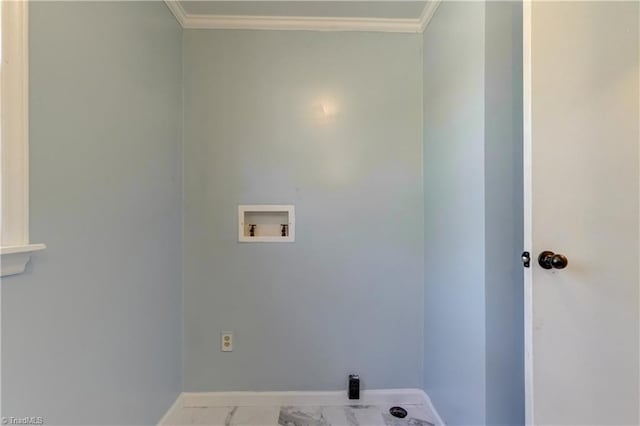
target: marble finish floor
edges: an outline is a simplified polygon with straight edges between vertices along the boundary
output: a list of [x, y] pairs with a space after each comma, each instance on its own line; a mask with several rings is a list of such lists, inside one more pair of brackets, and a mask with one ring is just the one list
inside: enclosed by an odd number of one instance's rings
[[426, 406], [420, 405], [402, 405], [409, 413], [404, 419], [394, 417], [389, 414], [389, 406], [352, 405], [348, 406], [324, 406], [320, 407], [306, 406], [294, 406], [272, 407], [268, 406], [246, 407], [225, 407], [183, 408], [175, 412], [163, 425], [188, 425], [235, 426], [235, 425], [268, 426], [280, 425], [285, 426], [434, 426], [436, 422]]

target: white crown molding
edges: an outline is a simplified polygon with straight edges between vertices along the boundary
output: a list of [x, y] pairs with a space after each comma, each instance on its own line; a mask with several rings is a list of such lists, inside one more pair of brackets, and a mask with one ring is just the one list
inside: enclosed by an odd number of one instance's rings
[[419, 19], [420, 23], [420, 27], [419, 31], [420, 33], [424, 32], [434, 15], [436, 11], [442, 0], [430, 0], [425, 6]]
[[186, 20], [186, 13], [180, 2], [176, 0], [165, 0], [165, 3], [180, 25], [184, 28]]
[[195, 15], [188, 15], [183, 28], [196, 29], [236, 29], [259, 30], [294, 30], [317, 31], [361, 31], [382, 32], [415, 33], [419, 32], [419, 23], [418, 19], [342, 18], [308, 17], [235, 16]]
[[187, 14], [179, 0], [164, 0], [168, 7], [182, 27], [188, 29], [235, 29], [258, 30], [293, 30], [316, 31], [361, 31], [407, 33], [419, 33], [423, 32], [436, 10], [441, 0], [434, 0], [427, 3], [420, 17], [416, 19], [366, 18], [297, 17], [277, 16], [221, 15], [207, 15]]

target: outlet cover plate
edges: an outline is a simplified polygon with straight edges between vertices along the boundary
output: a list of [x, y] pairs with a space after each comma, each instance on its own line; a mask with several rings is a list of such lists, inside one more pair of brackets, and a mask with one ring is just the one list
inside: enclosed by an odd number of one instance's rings
[[221, 335], [221, 351], [224, 352], [229, 352], [233, 351], [233, 333], [231, 332], [222, 332]]

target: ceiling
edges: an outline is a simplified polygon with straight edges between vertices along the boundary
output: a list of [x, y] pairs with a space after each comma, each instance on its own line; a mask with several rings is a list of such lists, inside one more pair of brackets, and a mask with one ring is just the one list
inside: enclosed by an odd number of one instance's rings
[[246, 1], [242, 0], [226, 1], [193, 0], [179, 2], [187, 15], [196, 16], [200, 15], [231, 16], [293, 17], [320, 18], [410, 19], [419, 19], [428, 1], [291, 1]]

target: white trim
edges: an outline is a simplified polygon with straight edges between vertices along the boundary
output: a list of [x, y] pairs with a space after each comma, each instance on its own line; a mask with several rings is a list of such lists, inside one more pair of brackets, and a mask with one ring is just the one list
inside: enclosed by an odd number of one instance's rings
[[28, 244], [30, 245], [4, 247], [0, 248], [0, 276], [4, 277], [7, 276], [23, 273], [29, 260], [32, 253], [38, 251], [43, 250], [47, 247], [43, 244]]
[[262, 16], [244, 16], [228, 15], [224, 16], [210, 15], [187, 15], [184, 28], [191, 29], [234, 29], [257, 30], [295, 30], [318, 31], [362, 31], [408, 33], [419, 33], [419, 21], [415, 19], [352, 18], [304, 17]]
[[334, 17], [274, 16], [222, 15], [188, 14], [178, 0], [165, 0], [165, 2], [181, 26], [188, 29], [234, 29], [257, 30], [295, 30], [318, 31], [359, 31], [409, 33], [419, 33], [423, 32], [442, 0], [435, 0], [427, 2], [419, 18], [364, 18], [356, 17], [346, 18]]
[[[524, 0], [523, 5], [523, 183], [524, 223], [524, 250], [529, 251], [531, 257], [534, 258], [533, 250], [532, 183], [532, 48], [531, 44], [532, 34], [532, 0]], [[525, 349], [524, 372], [525, 390], [525, 425], [534, 425], [534, 391], [533, 358], [533, 270], [534, 262], [532, 260], [530, 268], [523, 268], [524, 272], [524, 331]]]
[[382, 390], [361, 390], [361, 397], [358, 401], [348, 399], [346, 391], [306, 391], [272, 392], [217, 392], [183, 393], [183, 407], [211, 407], [234, 406], [281, 406], [285, 405], [302, 406], [336, 406], [353, 404], [370, 405], [383, 405], [406, 404], [417, 405], [426, 403], [429, 399], [421, 389], [386, 389]]
[[32, 252], [46, 248], [43, 244], [29, 244], [29, 151], [28, 94], [29, 84], [28, 61], [28, 1], [2, 1], [2, 66], [0, 86], [1, 136], [1, 200], [0, 219], [1, 223], [0, 242], [0, 276], [14, 275], [23, 272]]
[[186, 13], [180, 2], [176, 0], [165, 0], [165, 3], [180, 25], [184, 28], [186, 19]]
[[420, 33], [424, 32], [434, 15], [436, 11], [442, 0], [433, 0], [428, 2], [427, 2], [419, 19], [420, 23]]
[[28, 2], [16, 1], [4, 1], [2, 5], [2, 56], [1, 104], [0, 108], [2, 119], [1, 129], [2, 187], [2, 224], [0, 245], [4, 246], [21, 245], [29, 241], [28, 220], [29, 216], [28, 177], [29, 173], [28, 164], [28, 40]]
[[436, 425], [446, 426], [445, 425], [445, 423], [439, 414], [427, 393], [425, 391], [421, 391], [423, 395], [423, 404], [426, 405], [435, 418]]
[[175, 417], [178, 411], [184, 407], [184, 394], [180, 393], [176, 399], [167, 411], [163, 416], [158, 423], [158, 425], [166, 425], [169, 419]]

